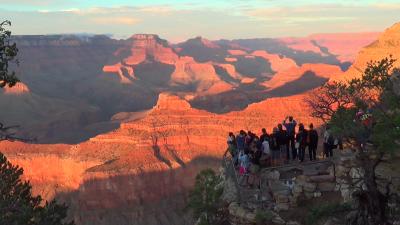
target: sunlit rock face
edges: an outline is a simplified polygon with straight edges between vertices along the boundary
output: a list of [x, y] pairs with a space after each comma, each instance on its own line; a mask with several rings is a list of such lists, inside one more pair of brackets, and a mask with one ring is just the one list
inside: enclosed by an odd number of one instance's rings
[[303, 96], [295, 96], [288, 98], [271, 99], [250, 106], [243, 111], [219, 115], [192, 108], [188, 102], [172, 94], [164, 93], [159, 96], [157, 104], [142, 118], [121, 124], [118, 129], [95, 137], [77, 145], [42, 145], [1, 142], [0, 147], [11, 161], [26, 168], [24, 177], [32, 181], [35, 193], [42, 194], [47, 200], [56, 197], [71, 204], [71, 216], [80, 224], [112, 224], [112, 218], [116, 218], [122, 224], [187, 224], [188, 218], [180, 215], [184, 207], [188, 190], [192, 187], [195, 175], [202, 169], [209, 167], [216, 168], [220, 165], [220, 160], [226, 149], [226, 136], [229, 131], [237, 132], [241, 129], [251, 130], [258, 133], [265, 126], [269, 131], [288, 114], [292, 115], [300, 122], [308, 123], [314, 120], [308, 116], [307, 110], [297, 110], [304, 107]]
[[378, 32], [370, 32], [366, 33], [358, 33], [318, 34], [314, 34], [304, 38], [284, 38], [278, 39], [283, 43], [295, 50], [308, 52], [307, 51], [316, 53], [327, 56], [328, 55], [336, 55], [340, 62], [353, 62], [356, 57], [357, 52], [362, 48], [367, 45], [375, 41], [379, 34]]
[[327, 79], [341, 75], [343, 73], [340, 68], [340, 67], [332, 65], [320, 64], [304, 64], [299, 67], [292, 67], [286, 70], [281, 71], [274, 75], [274, 77], [267, 81], [261, 84], [271, 89], [274, 89], [301, 78], [306, 72], [312, 73], [319, 77]]
[[19, 95], [26, 94], [30, 92], [29, 88], [24, 83], [20, 82], [18, 82], [18, 83], [11, 87], [8, 86], [4, 87], [4, 93], [8, 95]]
[[362, 49], [358, 54], [353, 64], [350, 68], [343, 76], [339, 76], [331, 80], [347, 81], [361, 76], [367, 66], [370, 61], [378, 61], [390, 56], [397, 61], [394, 64], [395, 68], [400, 66], [400, 29], [400, 23], [397, 23], [392, 26], [379, 35], [378, 39]]

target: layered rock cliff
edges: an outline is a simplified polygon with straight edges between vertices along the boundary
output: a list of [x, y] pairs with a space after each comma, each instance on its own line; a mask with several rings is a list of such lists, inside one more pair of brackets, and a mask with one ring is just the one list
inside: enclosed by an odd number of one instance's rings
[[157, 103], [143, 118], [121, 124], [119, 128], [111, 132], [96, 136], [88, 141], [77, 145], [42, 145], [1, 142], [0, 147], [11, 161], [26, 168], [24, 176], [32, 182], [35, 193], [41, 194], [48, 199], [55, 197], [71, 204], [71, 214], [79, 224], [112, 224], [113, 218], [118, 218], [119, 224], [187, 224], [188, 218], [179, 216], [185, 205], [187, 192], [193, 184], [195, 175], [203, 168], [219, 166], [221, 158], [226, 148], [226, 136], [229, 131], [237, 132], [241, 129], [252, 130], [257, 133], [263, 126], [270, 130], [288, 114], [293, 115], [300, 122], [308, 123], [312, 121], [306, 110], [297, 110], [304, 107], [301, 96], [286, 98], [271, 99], [250, 106], [244, 111], [219, 115], [191, 108], [188, 102], [177, 96], [165, 93], [160, 95]]

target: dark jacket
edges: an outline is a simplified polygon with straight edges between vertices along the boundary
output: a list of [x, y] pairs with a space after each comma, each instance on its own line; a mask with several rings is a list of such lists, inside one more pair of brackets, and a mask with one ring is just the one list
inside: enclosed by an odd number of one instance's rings
[[301, 148], [302, 147], [305, 147], [307, 144], [308, 131], [306, 130], [301, 130], [303, 131], [299, 131], [296, 136], [296, 142], [300, 143]]
[[289, 139], [288, 138], [288, 134], [286, 130], [280, 130], [282, 131], [278, 131], [277, 136], [277, 141], [279, 146], [285, 145], [287, 144]]
[[310, 148], [317, 148], [318, 144], [318, 140], [319, 138], [318, 134], [316, 130], [310, 130], [308, 133], [308, 139], [309, 143], [308, 143]]
[[269, 135], [267, 134], [263, 134], [260, 136], [260, 140], [261, 144], [266, 138], [267, 142], [269, 139]]
[[239, 149], [244, 149], [245, 147], [245, 136], [239, 135], [236, 137], [237, 147]]
[[270, 149], [276, 151], [274, 150], [279, 150], [278, 140], [276, 139], [278, 139], [277, 136], [278, 136], [277, 133], [273, 133], [275, 134], [270, 135], [269, 141]]

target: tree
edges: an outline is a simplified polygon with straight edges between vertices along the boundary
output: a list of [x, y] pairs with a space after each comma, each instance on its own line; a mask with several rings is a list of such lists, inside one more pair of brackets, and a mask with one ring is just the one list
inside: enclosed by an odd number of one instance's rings
[[215, 225], [220, 224], [223, 220], [223, 211], [220, 205], [221, 201], [220, 200], [223, 190], [223, 186], [220, 186], [221, 180], [215, 173], [212, 169], [207, 169], [200, 172], [196, 177], [195, 187], [191, 192], [189, 196], [189, 201], [188, 206], [193, 212], [195, 219], [199, 221], [199, 225]]
[[[0, 151], [0, 224], [9, 225], [73, 225], [75, 222], [63, 222], [67, 216], [67, 206], [64, 204], [58, 204], [55, 200], [44, 203], [40, 195], [36, 196], [32, 196], [32, 187], [29, 181], [22, 181], [23, 169], [11, 164], [5, 156]], [[15, 44], [10, 44], [11, 32], [3, 28], [12, 24], [8, 21], [0, 23], [0, 89], [7, 85], [11, 87], [18, 82], [14, 72], [9, 72], [9, 63], [14, 61], [17, 54], [18, 50]], [[24, 141], [24, 139], [15, 137], [11, 130], [16, 126], [6, 127], [0, 122], [0, 141], [8, 140], [11, 141], [17, 140]]]
[[18, 79], [15, 75], [14, 71], [10, 72], [9, 69], [10, 63], [18, 63], [17, 59], [16, 58], [18, 51], [16, 44], [10, 42], [11, 36], [11, 31], [7, 30], [6, 28], [7, 26], [11, 26], [11, 22], [9, 21], [4, 21], [0, 23], [0, 87], [2, 88], [6, 86], [7, 84], [10, 88], [11, 87], [16, 84], [19, 80]]
[[356, 151], [357, 155], [358, 166], [364, 175], [360, 178], [360, 182], [364, 184], [364, 188], [360, 187], [353, 195], [357, 206], [356, 211], [350, 224], [377, 225], [383, 225], [388, 224], [388, 201], [394, 198], [398, 199], [397, 194], [390, 193], [389, 182], [384, 189], [379, 188], [379, 179], [376, 174], [376, 167], [400, 149], [400, 97], [396, 92], [394, 80], [399, 74], [400, 70], [393, 67], [395, 60], [389, 57], [383, 60], [369, 63], [361, 78], [356, 78], [347, 83], [328, 83], [312, 94], [308, 104], [313, 111], [312, 116], [319, 118], [328, 123], [333, 133], [341, 137], [348, 147]]

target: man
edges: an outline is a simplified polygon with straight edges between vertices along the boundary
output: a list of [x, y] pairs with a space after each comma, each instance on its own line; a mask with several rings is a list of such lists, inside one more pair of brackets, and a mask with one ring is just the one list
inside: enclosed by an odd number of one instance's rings
[[308, 142], [309, 154], [310, 161], [316, 160], [316, 152], [318, 144], [318, 138], [319, 140], [318, 134], [316, 130], [314, 130], [313, 124], [312, 122], [309, 126], [308, 140], [306, 141]]
[[260, 137], [260, 142], [263, 143], [265, 139], [266, 140], [268, 141], [269, 137], [269, 136], [265, 128], [262, 128], [262, 133]]
[[[297, 151], [295, 145], [295, 129], [297, 125], [297, 122], [292, 118], [294, 117], [290, 116], [288, 118], [287, 116], [283, 122], [283, 125], [286, 129], [288, 136], [288, 155], [289, 153], [289, 149], [291, 149], [292, 157], [292, 158], [294, 161], [297, 157]], [[288, 122], [286, 121], [289, 120]], [[289, 159], [289, 154], [288, 157]]]
[[244, 131], [242, 129], [239, 133], [239, 134], [236, 138], [237, 148], [239, 153], [242, 152], [244, 152], [245, 146], [245, 140], [246, 136]]
[[286, 153], [286, 157], [287, 163], [289, 160], [289, 150], [287, 146], [288, 146], [288, 135], [286, 130], [283, 130], [283, 128], [282, 124], [278, 124], [278, 128], [277, 141], [280, 151], [281, 157]]

